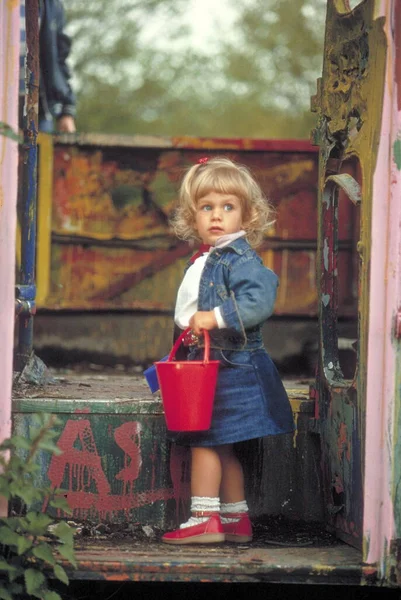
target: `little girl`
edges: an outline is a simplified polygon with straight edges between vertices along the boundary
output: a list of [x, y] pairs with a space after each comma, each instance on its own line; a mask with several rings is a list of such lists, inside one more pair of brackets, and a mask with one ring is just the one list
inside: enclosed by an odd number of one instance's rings
[[260, 243], [264, 232], [271, 223], [272, 208], [247, 168], [223, 157], [201, 160], [187, 171], [180, 188], [179, 205], [173, 224], [177, 235], [183, 239], [197, 239], [202, 242], [201, 251], [192, 259], [178, 292], [174, 321], [182, 330], [191, 326], [193, 334], [188, 339], [188, 360], [201, 360], [203, 355], [201, 344], [202, 331], [206, 329], [210, 335], [211, 359], [220, 361], [211, 428], [207, 431], [169, 434], [171, 440], [191, 447], [191, 518], [176, 531], [164, 534], [161, 541], [171, 544], [230, 542], [248, 542], [252, 540], [252, 529], [245, 497], [243, 469], [234, 451], [234, 443], [264, 436], [292, 432], [295, 428], [288, 398], [277, 371], [263, 345], [262, 325], [273, 312], [278, 280], [274, 272], [263, 266], [262, 261], [252, 248]]

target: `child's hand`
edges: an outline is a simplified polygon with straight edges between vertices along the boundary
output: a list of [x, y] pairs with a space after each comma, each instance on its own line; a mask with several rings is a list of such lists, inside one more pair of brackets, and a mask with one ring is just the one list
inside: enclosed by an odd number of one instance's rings
[[219, 327], [213, 310], [211, 311], [198, 311], [190, 318], [189, 325], [192, 329], [195, 335], [199, 336], [204, 329], [209, 330]]

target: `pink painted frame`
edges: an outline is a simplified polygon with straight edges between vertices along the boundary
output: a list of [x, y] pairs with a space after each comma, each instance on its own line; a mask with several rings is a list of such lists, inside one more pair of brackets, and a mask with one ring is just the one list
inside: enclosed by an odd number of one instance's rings
[[379, 577], [385, 578], [389, 568], [389, 543], [395, 536], [394, 510], [392, 493], [394, 488], [394, 461], [401, 459], [395, 455], [394, 441], [396, 433], [395, 412], [396, 402], [400, 400], [396, 387], [397, 357], [397, 347], [400, 343], [394, 336], [396, 315], [401, 305], [401, 169], [397, 167], [394, 154], [395, 144], [401, 137], [401, 94], [400, 35], [396, 40], [396, 31], [401, 32], [401, 11], [397, 0], [389, 2], [377, 0], [376, 17], [385, 17], [384, 27], [388, 45], [380, 141], [377, 162], [373, 180], [371, 261], [370, 268], [370, 306], [368, 340], [366, 418], [366, 446], [364, 489], [364, 561], [377, 564]]
[[[18, 149], [17, 142], [0, 135], [0, 290], [0, 338], [1, 342], [0, 363], [0, 442], [9, 436], [11, 431], [11, 399], [12, 377], [15, 283], [14, 279], [17, 183]], [[5, 123], [17, 132], [18, 124], [18, 86], [19, 64], [19, 0], [9, 0], [0, 4], [0, 121]], [[0, 499], [0, 515], [6, 514], [8, 504]]]

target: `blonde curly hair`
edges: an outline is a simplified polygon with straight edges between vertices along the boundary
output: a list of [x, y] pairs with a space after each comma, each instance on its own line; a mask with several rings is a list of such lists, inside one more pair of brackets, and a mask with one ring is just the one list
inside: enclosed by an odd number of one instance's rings
[[175, 233], [179, 238], [184, 240], [199, 239], [195, 226], [196, 212], [196, 207], [199, 200], [211, 192], [234, 195], [239, 199], [243, 213], [243, 227], [246, 232], [246, 238], [252, 247], [258, 246], [262, 241], [264, 231], [274, 223], [274, 208], [266, 198], [248, 168], [243, 165], [236, 163], [225, 157], [217, 157], [194, 165], [187, 170], [182, 181], [179, 192], [179, 204], [172, 218], [171, 223]]

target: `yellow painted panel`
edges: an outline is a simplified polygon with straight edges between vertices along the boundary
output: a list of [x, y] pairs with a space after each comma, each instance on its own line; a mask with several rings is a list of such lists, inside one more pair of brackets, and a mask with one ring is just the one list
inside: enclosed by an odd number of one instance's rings
[[38, 210], [37, 219], [37, 237], [36, 260], [36, 283], [37, 287], [36, 298], [37, 307], [45, 306], [48, 297], [50, 285], [51, 249], [51, 229], [53, 198], [53, 146], [52, 135], [41, 133], [38, 136], [39, 158], [38, 183], [38, 197], [37, 206]]

